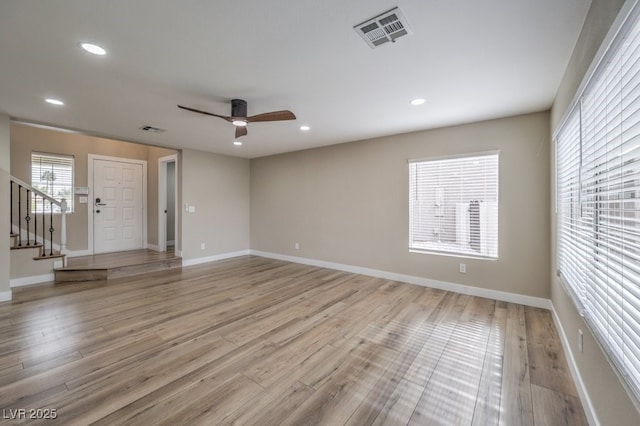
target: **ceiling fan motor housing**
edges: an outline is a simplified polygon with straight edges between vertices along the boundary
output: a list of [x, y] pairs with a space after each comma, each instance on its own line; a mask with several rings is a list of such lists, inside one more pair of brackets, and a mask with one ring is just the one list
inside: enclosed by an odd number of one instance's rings
[[247, 103], [245, 100], [239, 99], [232, 99], [231, 102], [232, 107], [231, 112], [231, 116], [234, 117], [247, 117]]

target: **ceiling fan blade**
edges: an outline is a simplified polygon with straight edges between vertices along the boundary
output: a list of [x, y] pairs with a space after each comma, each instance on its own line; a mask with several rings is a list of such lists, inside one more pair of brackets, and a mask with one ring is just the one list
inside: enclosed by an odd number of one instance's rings
[[288, 120], [295, 120], [296, 116], [291, 111], [287, 110], [283, 110], [281, 111], [275, 111], [256, 115], [247, 117], [247, 122], [251, 123], [254, 122], [281, 121]]
[[233, 121], [232, 117], [220, 115], [200, 110], [180, 105], [177, 105], [179, 108], [190, 111], [202, 114], [216, 117], [221, 118], [229, 122]]
[[246, 126], [236, 126], [235, 135], [235, 137], [236, 139], [241, 137], [247, 135], [248, 132]]

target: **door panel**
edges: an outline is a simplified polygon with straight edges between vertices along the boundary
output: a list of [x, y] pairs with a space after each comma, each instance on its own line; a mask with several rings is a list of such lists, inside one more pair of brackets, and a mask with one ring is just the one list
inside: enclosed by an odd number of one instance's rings
[[94, 159], [93, 164], [94, 175], [93, 179], [94, 197], [93, 215], [94, 219], [94, 252], [99, 253], [139, 249], [143, 248], [143, 164]]

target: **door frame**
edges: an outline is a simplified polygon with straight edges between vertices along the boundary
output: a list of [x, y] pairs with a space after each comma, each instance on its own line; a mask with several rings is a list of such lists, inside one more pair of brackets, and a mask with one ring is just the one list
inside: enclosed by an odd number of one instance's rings
[[88, 250], [91, 254], [95, 254], [94, 239], [94, 217], [93, 200], [95, 199], [94, 188], [94, 160], [99, 160], [138, 164], [142, 165], [142, 178], [143, 218], [142, 241], [144, 250], [148, 247], [147, 236], [147, 160], [141, 160], [92, 154], [88, 154], [88, 169], [87, 180], [89, 191], [87, 208], [88, 222]]
[[174, 164], [174, 186], [175, 190], [174, 215], [174, 250], [177, 246], [178, 232], [178, 215], [179, 211], [178, 194], [178, 154], [158, 158], [158, 242], [157, 247], [159, 252], [164, 252], [167, 250], [166, 219], [166, 215], [164, 212], [167, 202], [167, 164], [173, 162]]

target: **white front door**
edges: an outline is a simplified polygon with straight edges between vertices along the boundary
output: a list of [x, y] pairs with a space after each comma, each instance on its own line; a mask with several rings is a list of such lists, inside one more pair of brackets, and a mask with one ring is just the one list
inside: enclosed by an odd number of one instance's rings
[[139, 249], [143, 248], [143, 216], [144, 212], [143, 187], [143, 164], [111, 160], [93, 159], [93, 199], [94, 237], [94, 253], [99, 253]]

